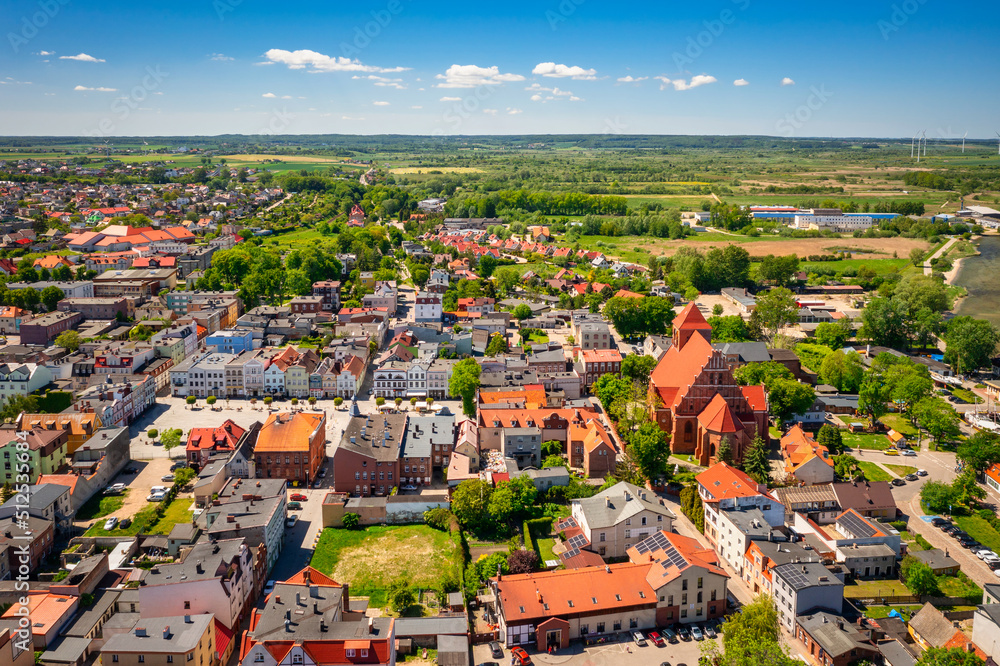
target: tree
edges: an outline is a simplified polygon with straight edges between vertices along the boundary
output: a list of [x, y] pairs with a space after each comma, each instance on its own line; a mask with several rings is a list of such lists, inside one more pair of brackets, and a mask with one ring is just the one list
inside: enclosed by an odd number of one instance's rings
[[743, 470], [746, 474], [760, 483], [767, 484], [770, 482], [770, 477], [771, 467], [769, 457], [769, 448], [761, 436], [758, 434], [745, 454], [743, 462]]
[[1000, 340], [1000, 331], [989, 322], [966, 316], [959, 316], [950, 321], [944, 336], [946, 347], [944, 359], [959, 374], [966, 374], [984, 367], [989, 367]]
[[557, 440], [549, 440], [542, 443], [541, 448], [542, 455], [545, 457], [556, 456], [561, 456], [563, 449], [563, 445], [561, 441]]
[[147, 341], [152, 337], [153, 333], [152, 329], [145, 325], [140, 323], [140, 324], [132, 328], [129, 333], [129, 339], [134, 342], [139, 341]]
[[5, 503], [11, 499], [14, 496], [15, 492], [10, 482], [6, 481], [0, 491], [0, 503]]
[[417, 602], [416, 594], [408, 585], [402, 582], [394, 582], [390, 588], [388, 594], [389, 605], [393, 612], [400, 614], [404, 613]]
[[[315, 406], [317, 402], [317, 398], [315, 396], [311, 396], [308, 398], [308, 402], [310, 406]], [[228, 400], [227, 403], [228, 405]]]
[[75, 352], [79, 349], [81, 342], [81, 338], [78, 332], [74, 330], [69, 330], [62, 333], [56, 338], [55, 343], [57, 346], [62, 347], [71, 352]]
[[969, 652], [961, 648], [951, 648], [931, 647], [922, 654], [921, 658], [917, 661], [916, 666], [983, 666], [985, 662], [975, 652]]
[[703, 504], [696, 485], [692, 484], [684, 487], [680, 493], [679, 499], [683, 513], [688, 517], [700, 532], [704, 532], [704, 513]]
[[986, 431], [980, 431], [959, 444], [956, 452], [957, 458], [979, 473], [985, 472], [991, 465], [1000, 461], [1000, 436]]
[[655, 480], [664, 476], [666, 472], [669, 450], [666, 434], [657, 424], [647, 422], [643, 424], [634, 432], [627, 436], [628, 442], [628, 451], [644, 478], [648, 480]]
[[623, 377], [608, 373], [599, 377], [590, 390], [599, 400], [606, 411], [610, 409], [618, 396], [628, 394], [631, 388], [631, 382]]
[[147, 437], [151, 440], [156, 440], [160, 432], [156, 429], [154, 428], [147, 431]]
[[630, 381], [636, 381], [644, 384], [648, 384], [650, 375], [657, 363], [657, 359], [655, 357], [636, 354], [627, 355], [622, 361], [621, 366], [621, 373], [622, 377]]
[[797, 255], [792, 254], [783, 256], [768, 255], [762, 259], [757, 272], [758, 279], [764, 282], [769, 283], [777, 287], [782, 287], [787, 284], [798, 270], [799, 263], [799, 259]]
[[479, 260], [477, 271], [480, 277], [485, 278], [491, 277], [498, 263], [497, 259], [492, 254], [484, 254]]
[[732, 465], [733, 461], [733, 450], [729, 435], [723, 435], [716, 450], [716, 460], [727, 464]]
[[375, 401], [377, 406], [383, 406], [385, 403], [385, 398], [381, 396], [377, 396]]
[[769, 386], [779, 379], [794, 380], [794, 375], [785, 365], [772, 361], [766, 362], [750, 362], [733, 371], [733, 375], [737, 382], [742, 386], [760, 385]]
[[956, 503], [954, 490], [951, 485], [944, 483], [933, 481], [929, 481], [922, 486], [920, 492], [921, 504], [928, 513], [951, 513]]
[[549, 455], [544, 458], [542, 462], [542, 468], [561, 467], [565, 467], [567, 463], [565, 459], [560, 455]]
[[292, 406], [297, 406], [299, 403], [299, 401], [297, 397], [293, 397], [290, 402]]
[[476, 413], [475, 396], [479, 383], [481, 368], [475, 359], [468, 358], [462, 360], [454, 366], [449, 385], [449, 393], [453, 396], [458, 396], [462, 398], [464, 414], [470, 417], [474, 417]]
[[493, 522], [505, 527], [513, 520], [523, 519], [526, 515], [528, 510], [534, 503], [537, 496], [537, 490], [529, 478], [525, 476], [521, 476], [509, 481], [498, 483], [489, 499], [487, 509]]
[[508, 345], [506, 337], [502, 334], [498, 333], [494, 333], [489, 342], [484, 353], [488, 356], [493, 357], [508, 351]]
[[916, 267], [920, 267], [923, 266], [924, 260], [926, 254], [925, 251], [919, 248], [912, 248], [909, 254], [909, 259], [912, 265]]
[[834, 323], [830, 322], [823, 322], [818, 325], [815, 332], [815, 340], [820, 344], [835, 350], [841, 349], [846, 344], [852, 333], [849, 320], [845, 318], [839, 321], [847, 321], [847, 326], [843, 325], [839, 322]]
[[768, 388], [768, 401], [771, 414], [782, 423], [789, 421], [796, 415], [805, 413], [815, 403], [815, 391], [809, 386], [797, 381], [785, 379], [778, 379], [771, 382]]
[[179, 429], [167, 429], [161, 436], [160, 441], [163, 448], [167, 452], [179, 446], [183, 431]]
[[758, 665], [777, 666], [794, 666], [801, 663], [789, 656], [786, 647], [781, 641], [779, 620], [776, 606], [771, 595], [759, 595], [751, 602], [742, 607], [740, 612], [729, 615], [720, 632], [722, 637], [722, 641], [705, 641], [703, 651], [709, 663], [719, 666], [754, 666]]
[[186, 404], [190, 406], [194, 406], [197, 401], [197, 397], [193, 395], [188, 395], [185, 399]]
[[215, 405], [217, 401], [217, 397], [213, 395], [206, 397], [206, 402], [210, 407]]
[[835, 476], [842, 481], [859, 480], [864, 478], [864, 474], [856, 458], [848, 454], [842, 454], [833, 457]]
[[0, 419], [5, 420], [14, 420], [22, 413], [37, 413], [39, 408], [36, 396], [12, 395], [3, 403], [3, 407], [0, 410]]
[[966, 509], [970, 509], [977, 503], [986, 498], [986, 492], [984, 488], [978, 484], [974, 470], [970, 469], [966, 469], [952, 482], [953, 498], [954, 503], [959, 505]]
[[824, 424], [819, 430], [817, 436], [817, 442], [828, 450], [831, 454], [835, 455], [841, 453], [843, 449], [843, 441], [842, 434], [839, 428], [832, 424]]
[[858, 411], [868, 416], [870, 426], [874, 426], [887, 411], [886, 403], [890, 396], [890, 387], [885, 382], [883, 377], [877, 373], [869, 373], [863, 381], [858, 393]]
[[521, 303], [515, 307], [513, 312], [513, 316], [520, 321], [526, 319], [531, 318], [532, 314], [531, 307], [525, 303]]
[[724, 311], [722, 304], [718, 303], [713, 306], [712, 311], [713, 316], [716, 317], [722, 316]]
[[342, 520], [342, 524], [345, 529], [357, 529], [360, 523], [360, 515], [356, 513], [352, 512], [348, 512], [343, 516]]
[[884, 297], [876, 297], [869, 302], [862, 312], [862, 326], [858, 335], [859, 339], [874, 345], [886, 346], [892, 348], [903, 349], [908, 346], [908, 334], [906, 326], [906, 307], [902, 302]]
[[475, 532], [493, 526], [491, 518], [487, 509], [493, 492], [493, 487], [485, 481], [479, 480], [468, 480], [460, 482], [453, 493], [451, 509], [462, 526]]
[[412, 397], [409, 402], [410, 402], [411, 407], [415, 407], [418, 401], [418, 398], [414, 397]]
[[504, 294], [508, 294], [521, 282], [521, 278], [517, 269], [511, 266], [503, 266], [494, 271], [493, 276], [496, 281], [498, 286]]
[[334, 404], [336, 408], [339, 408], [343, 403], [343, 398], [339, 396], [338, 396], [334, 398]]
[[612, 297], [605, 303], [603, 313], [612, 323], [620, 335], [627, 338], [641, 337], [648, 335], [661, 335], [666, 333], [671, 324], [675, 314], [673, 310], [673, 300], [662, 297], [648, 297], [644, 299], [620, 297]]
[[921, 400], [913, 409], [914, 416], [923, 428], [938, 442], [944, 442], [953, 440], [960, 434], [959, 423], [959, 417], [953, 408], [949, 404], [937, 397], [928, 397]]
[[57, 307], [58, 302], [63, 299], [65, 295], [63, 291], [54, 285], [50, 285], [42, 290], [40, 294], [41, 303], [43, 303], [48, 311], [55, 311]]
[[932, 569], [926, 564], [911, 556], [906, 556], [901, 563], [901, 571], [904, 583], [911, 593], [917, 596], [932, 595], [937, 594], [938, 590], [937, 581]]
[[532, 572], [536, 567], [538, 563], [538, 555], [534, 550], [517, 549], [508, 553], [507, 560], [509, 570], [511, 574], [524, 574]]
[[860, 356], [855, 352], [846, 353], [839, 349], [827, 355], [822, 362], [819, 375], [822, 381], [837, 388], [840, 392], [853, 393], [858, 392], [864, 376], [865, 368]]
[[174, 483], [180, 488], [187, 486], [196, 476], [197, 474], [194, 469], [187, 467], [183, 467], [176, 470], [174, 474]]
[[751, 328], [758, 328], [768, 345], [772, 345], [776, 336], [780, 329], [797, 321], [799, 308], [791, 291], [784, 288], [774, 288], [760, 298], [751, 316]]
[[741, 317], [737, 315], [731, 315], [729, 316], [716, 316], [710, 317], [707, 321], [712, 328], [712, 341], [715, 343], [744, 342], [751, 341], [753, 338], [745, 320]]

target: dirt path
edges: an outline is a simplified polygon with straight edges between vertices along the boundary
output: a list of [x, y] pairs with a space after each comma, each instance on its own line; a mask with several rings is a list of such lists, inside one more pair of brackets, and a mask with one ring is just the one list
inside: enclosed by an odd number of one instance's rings
[[952, 238], [936, 252], [926, 260], [923, 266], [925, 276], [931, 276], [933, 268], [931, 264], [931, 261], [940, 257], [951, 248], [951, 246], [957, 242], [958, 238]]

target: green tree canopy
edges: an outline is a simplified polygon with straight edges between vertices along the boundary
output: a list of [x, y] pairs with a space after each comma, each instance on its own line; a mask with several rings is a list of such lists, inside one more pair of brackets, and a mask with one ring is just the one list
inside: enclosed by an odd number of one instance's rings
[[916, 666], [984, 666], [984, 661], [975, 653], [966, 651], [961, 648], [946, 648], [932, 647], [924, 652], [921, 657], [917, 662]]
[[750, 318], [750, 328], [759, 330], [764, 340], [770, 346], [781, 329], [798, 321], [798, 314], [799, 308], [791, 291], [782, 287], [772, 289], [758, 299], [757, 304]]
[[449, 385], [449, 393], [454, 396], [460, 396], [463, 402], [463, 412], [468, 416], [472, 417], [476, 415], [475, 395], [478, 388], [481, 368], [474, 358], [468, 358], [462, 360], [454, 366]]
[[984, 367], [990, 367], [992, 358], [996, 354], [997, 346], [1000, 341], [1000, 331], [987, 320], [979, 320], [966, 316], [953, 318], [949, 323], [944, 336], [946, 347], [944, 359], [959, 374], [966, 374]]
[[637, 354], [630, 354], [623, 359], [621, 365], [621, 374], [626, 380], [647, 384], [651, 373], [657, 364], [656, 358], [652, 356], [641, 355]]
[[707, 319], [707, 321], [712, 328], [712, 341], [715, 343], [733, 343], [750, 341], [753, 339], [749, 328], [745, 320], [741, 317], [737, 315], [732, 315], [728, 316], [714, 316]]
[[772, 415], [783, 423], [788, 421], [798, 414], [803, 414], [815, 403], [815, 392], [810, 386], [797, 381], [785, 379], [777, 379], [772, 381], [768, 391], [768, 401]]
[[826, 447], [829, 452], [833, 455], [841, 453], [843, 449], [843, 440], [841, 432], [837, 426], [827, 423], [820, 427], [817, 436], [817, 442], [821, 445]]
[[819, 374], [822, 381], [835, 387], [840, 391], [848, 393], [856, 393], [860, 387], [865, 371], [865, 367], [860, 355], [855, 352], [846, 353], [839, 349], [827, 355], [822, 362]]

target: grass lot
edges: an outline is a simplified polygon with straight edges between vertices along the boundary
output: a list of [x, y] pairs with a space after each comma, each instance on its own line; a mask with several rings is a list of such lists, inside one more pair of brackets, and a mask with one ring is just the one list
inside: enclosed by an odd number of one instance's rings
[[168, 534], [176, 524], [184, 523], [190, 521], [192, 517], [191, 507], [193, 503], [193, 498], [180, 498], [174, 500], [167, 508], [164, 515], [149, 531], [150, 534]]
[[953, 395], [966, 401], [971, 404], [981, 403], [985, 400], [972, 391], [961, 387], [950, 388]]
[[375, 526], [360, 530], [328, 528], [323, 531], [311, 562], [312, 566], [342, 583], [349, 583], [355, 593], [369, 596], [371, 605], [384, 605], [385, 593], [394, 582], [403, 581], [417, 588], [455, 590], [462, 576], [462, 555], [457, 539], [445, 532], [438, 531], [424, 525], [385, 527]]
[[853, 433], [843, 430], [842, 435], [843, 441], [845, 446], [855, 449], [859, 448], [869, 450], [885, 450], [889, 445], [889, 440], [884, 434], [878, 433]]
[[1000, 533], [991, 525], [985, 520], [977, 516], [956, 517], [955, 523], [968, 534], [988, 548], [996, 552], [1000, 552]]
[[909, 474], [916, 473], [917, 468], [912, 466], [896, 464], [883, 463], [886, 468], [887, 468], [899, 476], [903, 477]]
[[874, 463], [866, 461], [859, 461], [859, 466], [863, 472], [865, 477], [869, 481], [890, 481], [893, 477], [887, 472]]
[[[95, 495], [86, 502], [77, 512], [76, 519], [83, 521], [105, 517], [121, 508], [124, 503], [125, 497], [124, 493], [119, 495], [112, 495], [106, 496], [99, 494]], [[126, 493], [130, 491], [126, 489]]]
[[918, 604], [916, 605], [898, 605], [894, 606], [878, 605], [873, 605], [865, 607], [865, 615], [870, 618], [877, 619], [888, 618], [890, 611], [895, 610], [903, 616], [907, 622], [911, 616], [920, 610], [922, 606]]
[[548, 560], [558, 560], [553, 551], [553, 547], [555, 543], [555, 539], [547, 536], [539, 538], [536, 541], [540, 558], [539, 565], [544, 567], [544, 563]]
[[937, 576], [938, 587], [943, 596], [964, 598], [970, 601], [974, 601], [978, 602], [982, 600], [983, 594], [982, 588], [963, 574], [955, 576]]
[[156, 515], [156, 505], [152, 504], [144, 508], [132, 517], [132, 524], [126, 529], [117, 528], [109, 531], [103, 529], [103, 522], [95, 523], [83, 536], [133, 536], [141, 532], [145, 534], [168, 534], [174, 526], [179, 523], [190, 521], [192, 516], [190, 509], [194, 499], [188, 498], [180, 498], [174, 500], [166, 509], [163, 518], [157, 519]]
[[854, 598], [875, 598], [887, 596], [908, 596], [912, 594], [901, 581], [894, 579], [887, 579], [885, 580], [856, 580], [844, 586], [844, 596]]
[[531, 334], [527, 339], [528, 344], [543, 344], [549, 342], [549, 337], [544, 334], [540, 334], [536, 331]]
[[886, 425], [908, 438], [916, 438], [918, 434], [917, 430], [910, 422], [907, 418], [899, 414], [888, 414], [879, 419]]
[[862, 267], [870, 268], [880, 275], [901, 270], [910, 263], [907, 259], [893, 258], [860, 258], [840, 260], [835, 262], [800, 263], [800, 269], [809, 272], [815, 272], [815, 269], [832, 269], [839, 272], [850, 270], [855, 272]]
[[818, 373], [823, 361], [828, 354], [832, 353], [833, 350], [823, 345], [806, 343], [800, 343], [795, 346], [794, 351], [804, 366], [813, 371]]

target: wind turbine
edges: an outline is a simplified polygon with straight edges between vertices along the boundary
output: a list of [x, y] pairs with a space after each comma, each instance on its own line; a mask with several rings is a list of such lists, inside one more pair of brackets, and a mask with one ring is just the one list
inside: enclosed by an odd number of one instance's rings
[[998, 155], [1000, 155], [1000, 133], [995, 132], [998, 138]]
[[914, 147], [917, 136], [919, 132], [911, 139], [911, 158], [915, 157], [914, 156]]
[[963, 137], [962, 152], [964, 155], [965, 151], [965, 141], [968, 134], [968, 132], [967, 131]]
[[923, 152], [924, 157], [926, 157], [927, 144], [926, 133], [926, 129], [922, 134], [923, 143], [924, 147]]

